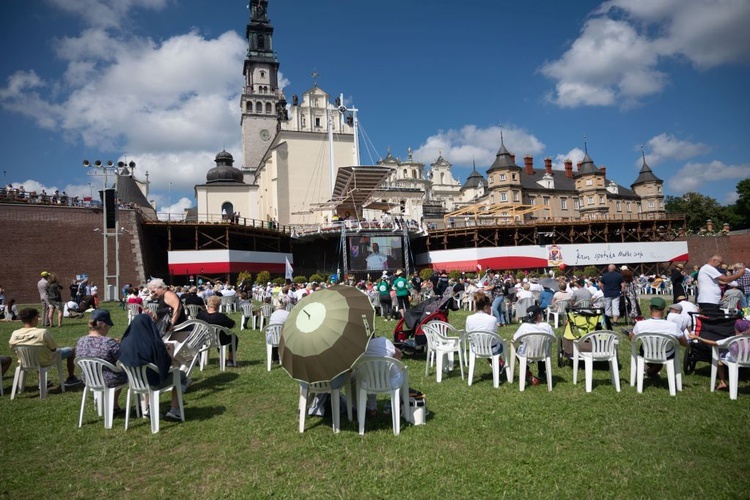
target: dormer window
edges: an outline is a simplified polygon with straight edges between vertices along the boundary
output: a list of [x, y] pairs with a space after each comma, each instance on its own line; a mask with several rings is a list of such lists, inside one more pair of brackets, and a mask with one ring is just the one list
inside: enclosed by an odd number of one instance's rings
[[588, 186], [592, 186], [593, 184], [593, 180], [591, 179], [586, 179], [585, 183], [587, 187]]
[[517, 180], [517, 174], [513, 173], [512, 176], [512, 180], [515, 181]]
[[504, 174], [499, 174], [499, 180], [501, 181], [505, 181], [506, 179], [506, 175]]

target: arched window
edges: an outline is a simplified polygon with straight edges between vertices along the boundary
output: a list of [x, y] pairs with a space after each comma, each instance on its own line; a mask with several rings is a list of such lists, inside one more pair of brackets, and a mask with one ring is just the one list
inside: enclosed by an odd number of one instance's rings
[[266, 103], [266, 114], [272, 114], [272, 107], [271, 103]]
[[440, 174], [440, 183], [441, 185], [444, 184], [444, 175], [445, 175], [442, 171]]
[[221, 211], [222, 219], [227, 219], [232, 216], [234, 212], [233, 205], [231, 202], [224, 202], [221, 207]]
[[246, 104], [246, 112], [251, 113], [253, 112], [253, 103], [250, 101], [249, 100]]
[[257, 102], [256, 103], [255, 112], [258, 113], [262, 113], [263, 111], [263, 104], [259, 101]]
[[405, 169], [403, 171], [403, 178], [408, 178], [408, 171], [409, 170]]
[[265, 49], [265, 37], [262, 35], [258, 35], [258, 49], [263, 50]]
[[262, 71], [261, 69], [260, 74], [260, 78], [265, 78], [265, 71]]

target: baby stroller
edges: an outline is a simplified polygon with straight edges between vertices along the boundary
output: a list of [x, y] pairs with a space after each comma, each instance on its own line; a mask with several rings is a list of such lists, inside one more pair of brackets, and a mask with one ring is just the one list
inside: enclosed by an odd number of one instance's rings
[[558, 366], [563, 368], [568, 360], [572, 360], [572, 346], [566, 352], [564, 339], [571, 342], [597, 330], [602, 330], [602, 321], [605, 313], [604, 308], [596, 307], [588, 307], [584, 308], [573, 308], [567, 311], [567, 323], [563, 335], [558, 338]]
[[[734, 327], [736, 320], [742, 317], [742, 315], [721, 313], [708, 315], [697, 312], [689, 312], [692, 322], [692, 330], [695, 335], [710, 340], [718, 341], [735, 335], [735, 331]], [[711, 347], [708, 345], [696, 339], [697, 340], [689, 340], [683, 358], [683, 373], [689, 374], [694, 373], [697, 361], [711, 363]]]
[[428, 322], [436, 320], [448, 322], [449, 310], [459, 310], [452, 294], [448, 294], [442, 297], [432, 297], [405, 311], [404, 317], [398, 321], [394, 329], [393, 338], [394, 345], [406, 353], [412, 354], [416, 352], [423, 351], [427, 341], [421, 327]]

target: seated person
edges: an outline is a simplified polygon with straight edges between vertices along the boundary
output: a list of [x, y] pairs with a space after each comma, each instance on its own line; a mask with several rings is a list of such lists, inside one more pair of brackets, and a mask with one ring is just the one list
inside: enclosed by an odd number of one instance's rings
[[71, 300], [66, 302], [64, 307], [63, 316], [69, 318], [80, 318], [84, 316], [83, 312], [79, 312], [78, 305], [75, 301]]
[[[40, 316], [38, 310], [34, 308], [26, 308], [21, 310], [19, 316], [23, 324], [23, 328], [14, 331], [11, 335], [9, 342], [10, 347], [21, 346], [40, 346], [48, 348], [40, 353], [40, 363], [42, 367], [50, 366], [56, 363], [56, 354], [58, 351], [58, 346], [50, 333], [45, 328], [37, 328]], [[68, 377], [64, 383], [66, 387], [81, 384], [81, 380], [74, 376], [74, 371], [75, 367], [74, 360], [76, 353], [74, 349], [70, 347], [61, 347], [59, 351], [61, 358], [67, 360], [67, 367]]]
[[741, 307], [741, 304], [744, 299], [744, 292], [739, 288], [739, 284], [737, 281], [733, 281], [727, 284], [727, 287], [719, 303], [719, 307], [725, 309], [736, 309]]
[[186, 305], [197, 305], [201, 307], [205, 307], [204, 300], [198, 294], [198, 290], [196, 286], [193, 286], [188, 289], [188, 293], [184, 294], [180, 297], [182, 302]]
[[[109, 311], [104, 309], [97, 309], [91, 315], [89, 323], [89, 333], [78, 340], [76, 347], [76, 355], [80, 357], [95, 357], [116, 365], [120, 351], [120, 344], [116, 339], [107, 336], [111, 327], [114, 326]], [[116, 387], [128, 382], [125, 372], [114, 372], [105, 367], [103, 371], [104, 380], [107, 387]], [[118, 401], [121, 389], [115, 391], [115, 399], [114, 412], [118, 413], [122, 411], [119, 406]]]
[[571, 296], [571, 300], [570, 305], [576, 307], [580, 302], [585, 301], [590, 303], [592, 300], [592, 294], [590, 290], [585, 286], [585, 280], [579, 278], [576, 283], [577, 287], [573, 289]]
[[[527, 310], [524, 321], [513, 336], [512, 341], [517, 340], [521, 335], [529, 333], [543, 333], [550, 334], [554, 337], [554, 332], [551, 326], [547, 323], [542, 321], [543, 311], [538, 305], [531, 305]], [[534, 386], [539, 385], [539, 379], [546, 378], [546, 367], [544, 361], [538, 361], [538, 371], [539, 377], [533, 377], [530, 368], [527, 368], [526, 378], [529, 383]], [[523, 355], [526, 347], [524, 342], [517, 348], [516, 352]]]
[[[147, 371], [147, 378], [150, 385], [158, 387], [172, 384], [172, 377], [170, 370], [173, 361], [151, 315], [145, 314], [136, 315], [126, 329], [121, 340], [119, 360], [122, 365], [130, 367], [136, 367], [151, 363], [157, 366], [159, 372]], [[172, 389], [172, 396], [171, 407], [165, 417], [181, 421], [176, 387]], [[191, 382], [181, 372], [181, 379], [183, 392]], [[148, 405], [147, 401], [143, 401], [142, 405]], [[152, 408], [151, 411], [158, 411], [158, 408]], [[148, 415], [148, 411], [144, 411], [144, 415]]]
[[[236, 322], [223, 313], [219, 312], [221, 304], [221, 297], [215, 295], [208, 298], [206, 302], [206, 310], [202, 310], [197, 314], [197, 319], [212, 325], [217, 325], [225, 327], [229, 329], [234, 328]], [[236, 334], [232, 333], [228, 334], [220, 331], [219, 336], [220, 345], [234, 345], [235, 350], [238, 346], [238, 339]], [[235, 366], [234, 361], [234, 352], [230, 347], [229, 351], [230, 353], [227, 362], [230, 366]]]
[[682, 314], [683, 310], [681, 303], [676, 303], [669, 306], [667, 321], [670, 321], [676, 324], [683, 333], [687, 333], [690, 327], [691, 323], [691, 319]]
[[[734, 362], [736, 359], [738, 345], [733, 345], [731, 350], [720, 350], [720, 357], [718, 365], [718, 375], [719, 381], [715, 390], [727, 390], [728, 386], [726, 382], [726, 370], [725, 365], [722, 361], [727, 361]], [[750, 333], [750, 320], [742, 319], [738, 319], [735, 323], [735, 335], [741, 335]], [[691, 339], [696, 339], [708, 345], [717, 345], [716, 341], [711, 340], [688, 333], [688, 337]]]
[[89, 312], [89, 310], [96, 309], [96, 298], [92, 295], [86, 295], [81, 301], [78, 305], [78, 312]]
[[142, 308], [143, 300], [138, 294], [138, 290], [132, 287], [128, 289], [126, 303], [130, 304], [133, 303], [137, 304], [142, 307], [138, 307], [139, 314], [144, 309]]
[[[641, 333], [663, 333], [675, 337], [682, 346], [687, 346], [687, 339], [676, 323], [669, 321], [664, 321], [665, 317], [666, 302], [660, 297], [653, 297], [649, 302], [650, 318], [635, 323], [633, 330], [629, 335], [631, 342], [634, 335]], [[659, 364], [648, 364], [647, 376], [654, 377], [658, 375], [663, 365]], [[673, 348], [667, 352], [668, 359], [674, 358], [675, 353]]]
[[[390, 357], [399, 360], [402, 358], [402, 352], [388, 339], [384, 337], [375, 337], [373, 336], [370, 341], [364, 354], [365, 356]], [[377, 403], [376, 394], [368, 394], [366, 406], [368, 415], [372, 417], [377, 416]], [[392, 366], [391, 383], [394, 386], [401, 386], [403, 382], [402, 373]], [[387, 414], [390, 413], [390, 404], [384, 407], [383, 412]]]
[[0, 373], [4, 376], [10, 367], [12, 363], [12, 358], [8, 356], [1, 356], [0, 354]]
[[15, 299], [11, 299], [4, 305], [4, 321], [14, 321], [19, 319], [19, 311]]
[[[492, 303], [492, 299], [482, 292], [478, 292], [474, 294], [474, 299], [477, 312], [467, 317], [465, 327], [465, 331], [469, 333], [477, 331], [481, 331], [497, 333], [499, 324], [496, 318], [491, 311]], [[492, 349], [493, 355], [502, 354], [502, 344], [493, 340]], [[500, 358], [500, 367], [503, 368], [503, 362]]]

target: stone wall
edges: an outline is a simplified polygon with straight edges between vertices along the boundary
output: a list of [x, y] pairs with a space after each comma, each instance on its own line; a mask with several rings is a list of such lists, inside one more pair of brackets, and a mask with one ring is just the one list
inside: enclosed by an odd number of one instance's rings
[[[17, 204], [2, 204], [0, 210], [0, 287], [4, 288], [8, 299], [15, 298], [20, 305], [40, 302], [36, 286], [42, 271], [54, 272], [58, 275], [65, 292], [62, 297], [67, 300], [69, 296], [67, 289], [76, 274], [88, 274], [93, 282], [99, 286], [99, 295], [104, 299], [104, 266], [103, 262], [102, 209]], [[146, 277], [143, 265], [142, 234], [134, 210], [119, 210], [119, 219], [122, 230], [119, 238], [120, 250], [120, 288], [126, 283], [142, 284]], [[109, 237], [109, 275], [115, 275], [115, 237]], [[108, 282], [114, 285], [114, 278]]]

